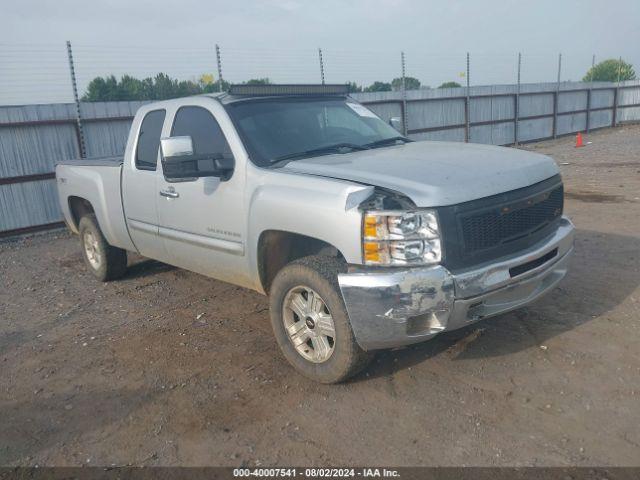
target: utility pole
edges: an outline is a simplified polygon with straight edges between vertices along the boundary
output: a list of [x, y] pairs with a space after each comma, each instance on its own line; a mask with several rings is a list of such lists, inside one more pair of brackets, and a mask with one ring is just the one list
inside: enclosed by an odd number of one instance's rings
[[222, 69], [221, 58], [220, 49], [218, 44], [216, 44], [215, 47], [217, 64], [218, 76], [218, 92], [222, 92], [223, 79], [222, 74]]
[[517, 147], [518, 144], [518, 139], [519, 117], [519, 100], [521, 88], [521, 61], [522, 57], [519, 51], [517, 58], [517, 79], [516, 92], [514, 104], [514, 119], [515, 117], [514, 126], [514, 142]]
[[468, 51], [466, 54], [466, 90], [465, 113], [465, 142], [470, 142], [470, 54]]
[[319, 59], [321, 82], [324, 86], [325, 83], [325, 76], [324, 65], [322, 49], [318, 48]]
[[76, 108], [76, 131], [78, 142], [80, 157], [85, 159], [86, 155], [86, 150], [84, 138], [81, 113], [75, 71], [72, 51], [71, 42], [67, 40], [66, 44], [67, 48], [69, 66], [74, 100]]
[[401, 75], [402, 83], [402, 106], [403, 128], [403, 133], [406, 137], [408, 134], [408, 128], [407, 121], [408, 117], [407, 112], [407, 107], [406, 84], [406, 70], [405, 55], [403, 50], [401, 53], [401, 69], [402, 77]]
[[562, 58], [562, 53], [560, 53], [558, 57], [557, 79], [555, 96], [554, 97], [554, 106], [553, 129], [553, 138], [557, 138], [557, 126], [558, 108], [560, 89], [561, 76]]

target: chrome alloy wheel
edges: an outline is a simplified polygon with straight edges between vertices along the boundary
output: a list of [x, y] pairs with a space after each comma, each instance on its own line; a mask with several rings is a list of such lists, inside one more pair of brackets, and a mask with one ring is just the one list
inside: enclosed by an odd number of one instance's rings
[[100, 269], [101, 263], [101, 259], [99, 246], [98, 241], [94, 234], [88, 230], [84, 232], [83, 239], [83, 243], [85, 251], [86, 256], [91, 266], [96, 270]]
[[335, 327], [332, 315], [321, 296], [313, 290], [304, 286], [295, 286], [285, 295], [283, 306], [283, 322], [289, 338], [297, 351], [303, 358], [314, 363], [322, 363], [328, 360], [334, 351], [335, 341]]

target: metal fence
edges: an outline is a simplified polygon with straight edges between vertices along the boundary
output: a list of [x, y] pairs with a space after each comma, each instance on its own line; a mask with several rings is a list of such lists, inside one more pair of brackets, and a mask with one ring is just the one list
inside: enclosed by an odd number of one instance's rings
[[[516, 83], [484, 86], [471, 85], [473, 58], [467, 53], [441, 76], [449, 79], [457, 69], [466, 87], [409, 90], [401, 87], [398, 91], [353, 93], [353, 97], [365, 104], [382, 118], [399, 117], [406, 133], [413, 139], [463, 141], [501, 145], [551, 138], [640, 120], [640, 81], [605, 83], [586, 83], [562, 81], [562, 56], [557, 57], [557, 77], [553, 83], [521, 83], [524, 62], [531, 61], [530, 57], [517, 55]], [[153, 61], [139, 57], [116, 60], [113, 55], [122, 56], [123, 50], [113, 50], [114, 54], [98, 49], [80, 49], [80, 63], [76, 52], [67, 44], [63, 55], [45, 62], [40, 67], [50, 70], [52, 81], [43, 88], [45, 94], [59, 99], [63, 87], [71, 103], [0, 106], [0, 237], [60, 225], [61, 217], [57, 201], [53, 168], [58, 160], [82, 156], [122, 155], [133, 115], [143, 102], [81, 102], [80, 97], [91, 76], [115, 72], [116, 64], [141, 65], [150, 73], [162, 71]], [[218, 77], [240, 82], [241, 78], [268, 77], [275, 81], [337, 83], [361, 78], [362, 82], [384, 77], [380, 58], [362, 54], [355, 59], [345, 53], [316, 50], [313, 57], [298, 52], [291, 55], [295, 68], [282, 63], [289, 56], [273, 57], [266, 53], [257, 61], [255, 56], [215, 48], [205, 54], [195, 51], [188, 61], [212, 66]], [[40, 98], [40, 82], [31, 79], [22, 87], [16, 77], [4, 86], [0, 77], [0, 94], [13, 95], [10, 100]], [[406, 60], [413, 58], [403, 54], [395, 56], [399, 79], [421, 70], [419, 61], [408, 69]], [[280, 60], [279, 77], [269, 73]], [[205, 66], [194, 66], [191, 72], [206, 72]], [[16, 71], [31, 75], [29, 69], [19, 67]], [[31, 66], [33, 59], [26, 58], [25, 65]], [[90, 62], [86, 54], [93, 52], [94, 57]], [[164, 54], [162, 62], [171, 66]], [[61, 76], [61, 62], [66, 78]], [[184, 51], [176, 50], [178, 55], [185, 55]], [[476, 68], [482, 70], [482, 62]]]
[[80, 108], [85, 134], [81, 137], [77, 122], [76, 104], [61, 104], [0, 107], [0, 237], [61, 225], [62, 215], [58, 206], [54, 169], [56, 162], [61, 160], [80, 157], [81, 138], [84, 138], [87, 156], [93, 157], [123, 154], [133, 114], [143, 102], [111, 102], [107, 103], [81, 103]]

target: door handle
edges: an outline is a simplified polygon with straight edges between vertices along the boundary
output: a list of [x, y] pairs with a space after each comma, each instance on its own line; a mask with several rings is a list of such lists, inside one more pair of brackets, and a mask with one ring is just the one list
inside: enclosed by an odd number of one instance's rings
[[175, 191], [174, 187], [170, 187], [166, 190], [160, 190], [159, 194], [162, 196], [169, 198], [177, 198], [179, 197], [179, 193]]

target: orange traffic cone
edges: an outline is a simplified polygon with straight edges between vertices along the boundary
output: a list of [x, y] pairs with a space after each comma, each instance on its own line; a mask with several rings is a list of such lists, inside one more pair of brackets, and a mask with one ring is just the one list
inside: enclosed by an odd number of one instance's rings
[[576, 136], [576, 142], [575, 147], [577, 148], [581, 147], [584, 147], [582, 136], [581, 132], [578, 132]]

